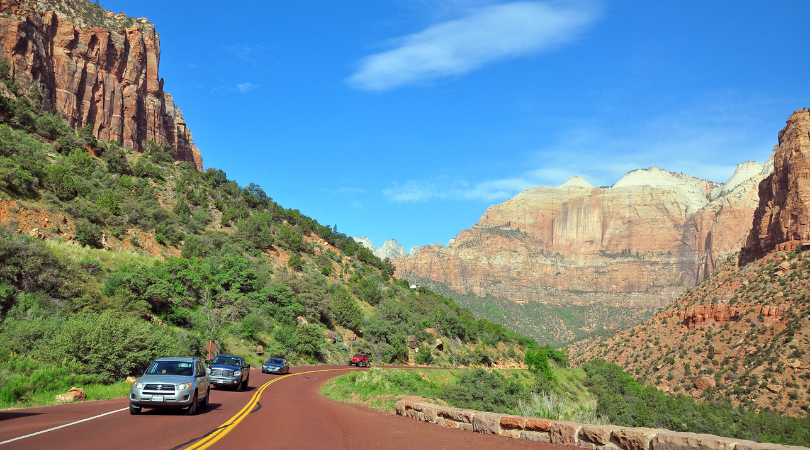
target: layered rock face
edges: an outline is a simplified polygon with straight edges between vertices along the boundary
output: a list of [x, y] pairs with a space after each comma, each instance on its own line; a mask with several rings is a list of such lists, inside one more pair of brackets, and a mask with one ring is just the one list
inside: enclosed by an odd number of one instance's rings
[[461, 294], [492, 295], [520, 302], [536, 301], [567, 303], [578, 297], [619, 306], [664, 306], [687, 288], [699, 282], [729, 255], [739, 250], [745, 240], [758, 199], [756, 187], [769, 170], [755, 161], [739, 165], [734, 175], [723, 185], [655, 168], [631, 171], [611, 188], [594, 188], [579, 176], [558, 187], [540, 187], [528, 190], [503, 203], [489, 207], [477, 225], [460, 233], [447, 247], [425, 245], [414, 257], [396, 259], [397, 277], [415, 276], [443, 283]]
[[88, 8], [84, 0], [63, 0], [51, 11], [49, 2], [32, 2], [20, 0], [0, 0], [0, 11], [7, 14], [0, 18], [0, 57], [10, 64], [12, 73], [25, 88], [38, 83], [46, 97], [75, 129], [91, 124], [95, 137], [103, 141], [118, 140], [126, 149], [141, 150], [144, 142], [153, 141], [176, 148], [175, 159], [194, 163], [198, 171], [202, 171], [202, 158], [183, 117], [170, 95], [163, 91], [163, 81], [158, 74], [160, 55], [159, 37], [153, 25], [142, 19], [134, 20], [104, 12], [104, 23], [120, 23], [129, 27], [116, 30], [82, 26], [87, 20], [78, 15], [79, 8]]
[[745, 263], [761, 257], [781, 244], [794, 243], [810, 240], [810, 111], [803, 109], [795, 112], [788, 118], [786, 127], [779, 133], [779, 144], [774, 148], [773, 161], [774, 169], [772, 174], [759, 185], [759, 196], [761, 201], [754, 215], [753, 227], [740, 256], [740, 262]]

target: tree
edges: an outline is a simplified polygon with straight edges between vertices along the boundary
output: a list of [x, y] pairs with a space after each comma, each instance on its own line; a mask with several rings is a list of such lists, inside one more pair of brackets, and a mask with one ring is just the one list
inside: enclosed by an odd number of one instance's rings
[[330, 309], [330, 313], [335, 323], [342, 326], [350, 329], [354, 331], [358, 331], [362, 324], [362, 311], [352, 295], [344, 285], [333, 295]]
[[208, 289], [202, 292], [201, 304], [199, 311], [199, 326], [203, 328], [206, 339], [218, 343], [224, 338], [225, 332], [225, 325], [232, 322], [238, 312], [234, 306], [226, 304], [222, 295], [218, 294], [213, 294]]
[[74, 182], [71, 171], [66, 167], [59, 165], [54, 165], [48, 168], [47, 185], [48, 189], [56, 195], [60, 200], [65, 201], [75, 198], [77, 194], [75, 182]]
[[312, 324], [305, 323], [300, 325], [296, 328], [295, 335], [297, 340], [296, 351], [307, 357], [319, 358], [324, 338], [319, 327]]

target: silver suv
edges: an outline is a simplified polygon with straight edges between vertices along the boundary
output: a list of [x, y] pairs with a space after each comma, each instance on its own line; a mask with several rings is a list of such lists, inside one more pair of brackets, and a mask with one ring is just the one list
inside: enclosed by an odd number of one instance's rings
[[131, 388], [129, 406], [130, 414], [139, 414], [143, 408], [184, 408], [186, 413], [190, 415], [196, 414], [198, 408], [203, 409], [207, 408], [210, 394], [210, 380], [206, 369], [201, 360], [191, 357], [165, 357], [155, 360], [141, 377], [137, 379]]

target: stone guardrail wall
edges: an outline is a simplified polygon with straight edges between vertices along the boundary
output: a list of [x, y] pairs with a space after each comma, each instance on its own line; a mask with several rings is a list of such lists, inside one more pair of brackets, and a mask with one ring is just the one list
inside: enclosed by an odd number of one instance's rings
[[708, 450], [809, 450], [805, 447], [791, 446], [755, 442], [731, 438], [702, 434], [675, 432], [663, 429], [635, 428], [610, 425], [591, 425], [537, 418], [525, 417], [448, 407], [427, 403], [419, 403], [402, 400], [396, 403], [396, 414], [445, 427], [533, 441], [547, 442], [596, 450], [689, 450], [693, 449]]

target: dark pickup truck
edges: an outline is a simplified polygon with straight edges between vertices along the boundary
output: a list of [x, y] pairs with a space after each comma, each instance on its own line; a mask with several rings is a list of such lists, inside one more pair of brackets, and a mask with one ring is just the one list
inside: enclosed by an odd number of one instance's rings
[[248, 387], [250, 367], [250, 365], [245, 363], [243, 357], [231, 355], [221, 355], [216, 356], [210, 363], [210, 374], [209, 374], [211, 385], [219, 387], [229, 387], [234, 388], [238, 391], [241, 391]]

